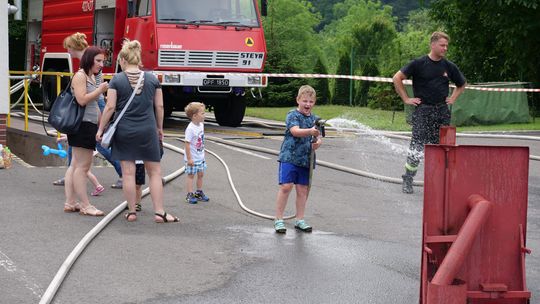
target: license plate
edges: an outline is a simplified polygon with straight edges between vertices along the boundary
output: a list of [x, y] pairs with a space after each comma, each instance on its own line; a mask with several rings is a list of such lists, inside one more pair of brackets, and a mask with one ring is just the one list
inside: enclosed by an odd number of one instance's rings
[[221, 87], [225, 86], [229, 86], [229, 79], [203, 79], [203, 86], [217, 86]]

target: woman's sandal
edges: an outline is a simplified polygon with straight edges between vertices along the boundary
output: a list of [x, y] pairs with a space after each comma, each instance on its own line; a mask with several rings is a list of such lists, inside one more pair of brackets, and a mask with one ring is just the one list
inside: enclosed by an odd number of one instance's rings
[[164, 223], [175, 222], [179, 222], [179, 218], [174, 216], [173, 215], [173, 220], [168, 220], [167, 217], [168, 214], [165, 211], [164, 214], [155, 213], [155, 216], [159, 218], [155, 218], [155, 222], [158, 223]]
[[129, 212], [125, 214], [125, 217], [128, 222], [133, 222], [137, 220], [137, 216], [136, 212]]
[[79, 203], [76, 203], [73, 205], [66, 203], [64, 205], [64, 212], [69, 213], [78, 212], [80, 211], [80, 207]]
[[[138, 202], [135, 206], [135, 210], [138, 212], [140, 212], [142, 209], [142, 205], [139, 203]], [[126, 204], [125, 210], [129, 210], [129, 208]]]
[[83, 215], [94, 216], [103, 216], [105, 215], [104, 212], [98, 209], [94, 206], [92, 205], [90, 205], [85, 208], [81, 208], [79, 212], [79, 214]]

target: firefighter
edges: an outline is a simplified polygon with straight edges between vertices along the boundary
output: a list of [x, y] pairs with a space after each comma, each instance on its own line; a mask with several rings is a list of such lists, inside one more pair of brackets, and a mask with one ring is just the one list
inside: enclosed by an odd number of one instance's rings
[[[417, 171], [418, 166], [423, 154], [425, 144], [437, 144], [439, 140], [439, 128], [450, 124], [451, 114], [448, 106], [454, 103], [458, 97], [465, 89], [466, 79], [456, 65], [445, 58], [449, 42], [449, 36], [442, 32], [434, 32], [430, 39], [430, 53], [413, 60], [398, 71], [393, 77], [393, 81], [396, 91], [404, 103], [415, 106], [412, 116], [412, 136], [406, 161], [402, 187], [403, 193], [413, 194], [413, 179]], [[414, 98], [409, 97], [402, 81], [410, 77], [412, 78]], [[453, 82], [456, 87], [448, 98], [449, 88], [449, 81]]]

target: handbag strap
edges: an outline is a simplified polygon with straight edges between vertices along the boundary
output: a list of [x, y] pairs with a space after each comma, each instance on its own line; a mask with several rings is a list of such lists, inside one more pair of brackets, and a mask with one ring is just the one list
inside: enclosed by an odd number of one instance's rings
[[112, 126], [114, 128], [115, 128], [127, 109], [130, 105], [133, 99], [140, 86], [141, 82], [143, 78], [144, 73], [142, 70], [137, 83], [137, 84], [132, 93], [129, 100], [128, 101], [121, 112], [116, 119]]

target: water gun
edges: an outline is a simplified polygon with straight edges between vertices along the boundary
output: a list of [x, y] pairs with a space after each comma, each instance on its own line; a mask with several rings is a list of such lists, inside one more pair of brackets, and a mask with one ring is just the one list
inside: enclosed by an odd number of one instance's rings
[[59, 157], [63, 158], [67, 157], [67, 152], [65, 151], [60, 143], [58, 143], [58, 149], [53, 149], [45, 145], [40, 146], [43, 150], [43, 155], [46, 156], [50, 154], [54, 154], [59, 156]]

